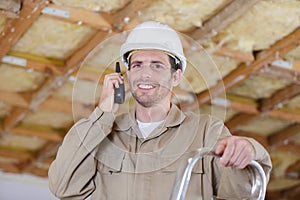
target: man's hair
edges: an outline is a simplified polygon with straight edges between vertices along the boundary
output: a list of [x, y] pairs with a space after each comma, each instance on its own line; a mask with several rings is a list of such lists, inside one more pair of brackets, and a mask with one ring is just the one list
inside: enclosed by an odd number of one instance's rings
[[[172, 56], [168, 55], [170, 64], [171, 66], [171, 71], [172, 73], [178, 70], [178, 69], [182, 70], [182, 64], [178, 58], [173, 58]], [[129, 57], [128, 62], [128, 70], [130, 70], [131, 57]], [[124, 57], [127, 57], [129, 53], [128, 53], [124, 55], [126, 56]]]
[[168, 55], [171, 66], [171, 71], [172, 73], [178, 70], [179, 68], [182, 72], [182, 64], [178, 58], [174, 58], [169, 55]]

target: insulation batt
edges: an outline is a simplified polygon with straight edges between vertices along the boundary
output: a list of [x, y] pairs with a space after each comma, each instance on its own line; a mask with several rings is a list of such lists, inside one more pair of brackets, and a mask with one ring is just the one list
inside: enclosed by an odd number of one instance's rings
[[88, 10], [95, 11], [113, 12], [125, 6], [130, 0], [83, 0], [52, 0], [55, 4], [67, 6], [83, 8]]
[[272, 44], [279, 40], [284, 36], [290, 33], [300, 25], [300, 1], [292, 0], [263, 0], [265, 1], [260, 1], [256, 4], [247, 12], [221, 32], [213, 38], [216, 44], [222, 43], [226, 46], [234, 49], [243, 51], [248, 52], [255, 50], [261, 50], [269, 48]]
[[[245, 81], [243, 82], [239, 85], [230, 90], [229, 93], [232, 94], [240, 96], [247, 97], [254, 99], [268, 98], [269, 97], [275, 92], [281, 89], [282, 89], [291, 83], [292, 82], [284, 79], [279, 79], [277, 78], [260, 75], [255, 75], [257, 76], [252, 76]], [[260, 87], [263, 85], [265, 87]]]
[[0, 90], [5, 91], [16, 92], [20, 92], [31, 91], [37, 89], [44, 80], [45, 79], [45, 75], [43, 73], [35, 71], [28, 72], [26, 69], [12, 66], [7, 64], [0, 64]]
[[12, 49], [13, 51], [50, 58], [65, 60], [88, 41], [96, 32], [94, 29], [76, 24], [54, 19], [44, 16], [40, 16], [25, 33], [17, 43]]

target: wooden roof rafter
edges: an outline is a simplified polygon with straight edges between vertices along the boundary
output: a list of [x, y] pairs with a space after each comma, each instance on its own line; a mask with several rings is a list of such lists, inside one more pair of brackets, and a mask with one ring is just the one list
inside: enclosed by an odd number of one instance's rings
[[153, 0], [132, 0], [124, 7], [119, 11], [118, 12], [111, 15], [107, 15], [107, 20], [111, 22], [113, 26], [113, 30], [117, 32], [119, 31], [126, 30], [130, 29], [133, 25], [137, 25], [136, 24], [132, 24], [131, 20], [142, 13], [143, 10], [151, 4]]
[[24, 0], [22, 8], [19, 14], [19, 18], [13, 19], [10, 22], [2, 34], [2, 37], [0, 41], [0, 59], [2, 59], [9, 51], [31, 25], [40, 14], [43, 8], [46, 6], [47, 0]]
[[43, 9], [42, 14], [46, 16], [51, 17], [62, 20], [74, 23], [76, 23], [79, 25], [85, 25], [93, 28], [99, 30], [107, 31], [111, 29], [113, 29], [112, 28], [111, 24], [104, 19], [101, 14], [83, 9], [58, 5], [51, 2], [48, 6]]
[[244, 64], [240, 65], [239, 67], [223, 78], [223, 81], [219, 81], [216, 85], [209, 89], [197, 94], [197, 100], [195, 103], [182, 105], [182, 109], [186, 110], [193, 109], [198, 106], [208, 103], [211, 99], [221, 95], [225, 88], [226, 92], [233, 87], [240, 83], [246, 79], [251, 75], [257, 73], [264, 67], [277, 58], [283, 56], [298, 45], [298, 41], [300, 40], [300, 28], [298, 28], [290, 34], [274, 44], [268, 49], [259, 53], [258, 54], [255, 61], [248, 65]]
[[292, 84], [277, 92], [269, 98], [265, 99], [262, 99], [260, 105], [259, 109], [263, 112], [265, 112], [269, 110], [272, 110], [277, 107], [281, 107], [285, 104], [289, 102], [289, 100], [290, 100], [298, 95], [300, 95], [300, 85], [296, 84]]
[[268, 141], [270, 145], [278, 145], [282, 144], [287, 143], [291, 140], [293, 140], [292, 138], [297, 135], [300, 135], [300, 124], [294, 124], [284, 129], [279, 131], [280, 132], [275, 133], [268, 137]]
[[217, 14], [205, 22], [201, 28], [197, 29], [190, 34], [193, 38], [201, 43], [203, 43], [207, 41], [217, 34], [219, 32], [226, 28], [226, 27], [239, 18], [243, 15], [255, 5], [259, 0], [231, 0], [227, 2], [227, 3]]

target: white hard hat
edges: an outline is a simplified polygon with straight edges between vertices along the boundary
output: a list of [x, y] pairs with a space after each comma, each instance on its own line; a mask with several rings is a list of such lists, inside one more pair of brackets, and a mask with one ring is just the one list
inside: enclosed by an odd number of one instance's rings
[[175, 56], [181, 63], [182, 68], [182, 72], [184, 72], [186, 65], [186, 59], [184, 55], [181, 41], [176, 31], [169, 27], [169, 26], [156, 21], [149, 21], [143, 23], [139, 25], [131, 31], [127, 38], [126, 42], [121, 46], [120, 53], [122, 59], [125, 65], [128, 67], [128, 63], [127, 58], [128, 53], [135, 50], [160, 50], [168, 53]]

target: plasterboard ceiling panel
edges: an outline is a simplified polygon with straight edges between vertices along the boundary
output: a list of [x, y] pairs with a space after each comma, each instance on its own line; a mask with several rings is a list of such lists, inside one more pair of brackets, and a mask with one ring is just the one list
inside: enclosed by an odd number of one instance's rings
[[96, 30], [88, 27], [55, 19], [44, 16], [40, 16], [32, 25], [12, 49], [12, 51], [20, 52], [39, 56], [63, 60], [67, 59], [72, 53], [82, 46], [95, 34]]
[[292, 50], [285, 55], [285, 58], [292, 61], [295, 60], [300, 60], [300, 46], [298, 46]]
[[277, 91], [284, 88], [285, 87], [291, 83], [291, 81], [290, 80], [280, 79], [272, 77], [265, 76], [260, 74], [253, 76], [243, 82], [239, 85], [230, 90], [228, 93], [234, 95], [246, 97], [254, 99], [268, 98]]
[[254, 50], [262, 50], [268, 48], [278, 40], [290, 33], [300, 25], [300, 1], [293, 0], [289, 1], [277, 0], [263, 0], [265, 1], [260, 1], [250, 10], [230, 25], [223, 31], [217, 35], [212, 39], [217, 43], [224, 44], [224, 45], [234, 49], [250, 52]]
[[41, 125], [48, 126], [59, 129], [62, 128], [66, 128], [70, 126], [73, 122], [73, 119], [71, 114], [67, 114], [65, 113], [52, 111], [48, 110], [41, 109], [33, 112], [32, 112], [26, 116], [22, 122], [25, 124], [37, 125]]
[[274, 118], [269, 117], [265, 116], [259, 116], [254, 119], [247, 122], [248, 123], [238, 125], [236, 129], [242, 131], [258, 134], [266, 137], [283, 129], [287, 127], [293, 123], [290, 121]]
[[195, 1], [187, 0], [179, 0], [175, 1], [171, 0], [154, 0], [140, 15], [136, 17], [133, 21], [157, 20], [167, 24], [179, 31], [187, 31], [192, 29], [196, 27], [201, 27], [203, 21], [204, 21], [216, 12], [216, 10], [223, 6], [227, 0], [216, 0], [212, 1], [202, 0]]
[[12, 108], [12, 106], [6, 104], [0, 101], [0, 118], [4, 118], [6, 116], [11, 112]]
[[43, 73], [35, 71], [30, 69], [26, 69], [12, 66], [7, 64], [0, 63], [0, 90], [7, 91], [15, 92], [19, 92], [30, 91], [38, 88], [43, 81], [44, 81], [46, 76]]
[[100, 85], [96, 82], [85, 80], [77, 79], [74, 81], [68, 81], [53, 94], [53, 96], [58, 98], [72, 102], [78, 102], [90, 105], [95, 103], [95, 102], [99, 100], [101, 91], [101, 89]]
[[52, 0], [55, 4], [69, 6], [77, 7], [82, 8], [93, 11], [97, 11], [112, 12], [117, 10], [125, 6], [130, 0], [83, 0]]
[[13, 134], [3, 134], [1, 137], [0, 143], [0, 147], [2, 148], [16, 150], [22, 150], [27, 151], [34, 152], [40, 149], [46, 144], [47, 140], [41, 138], [35, 137], [31, 137]]

